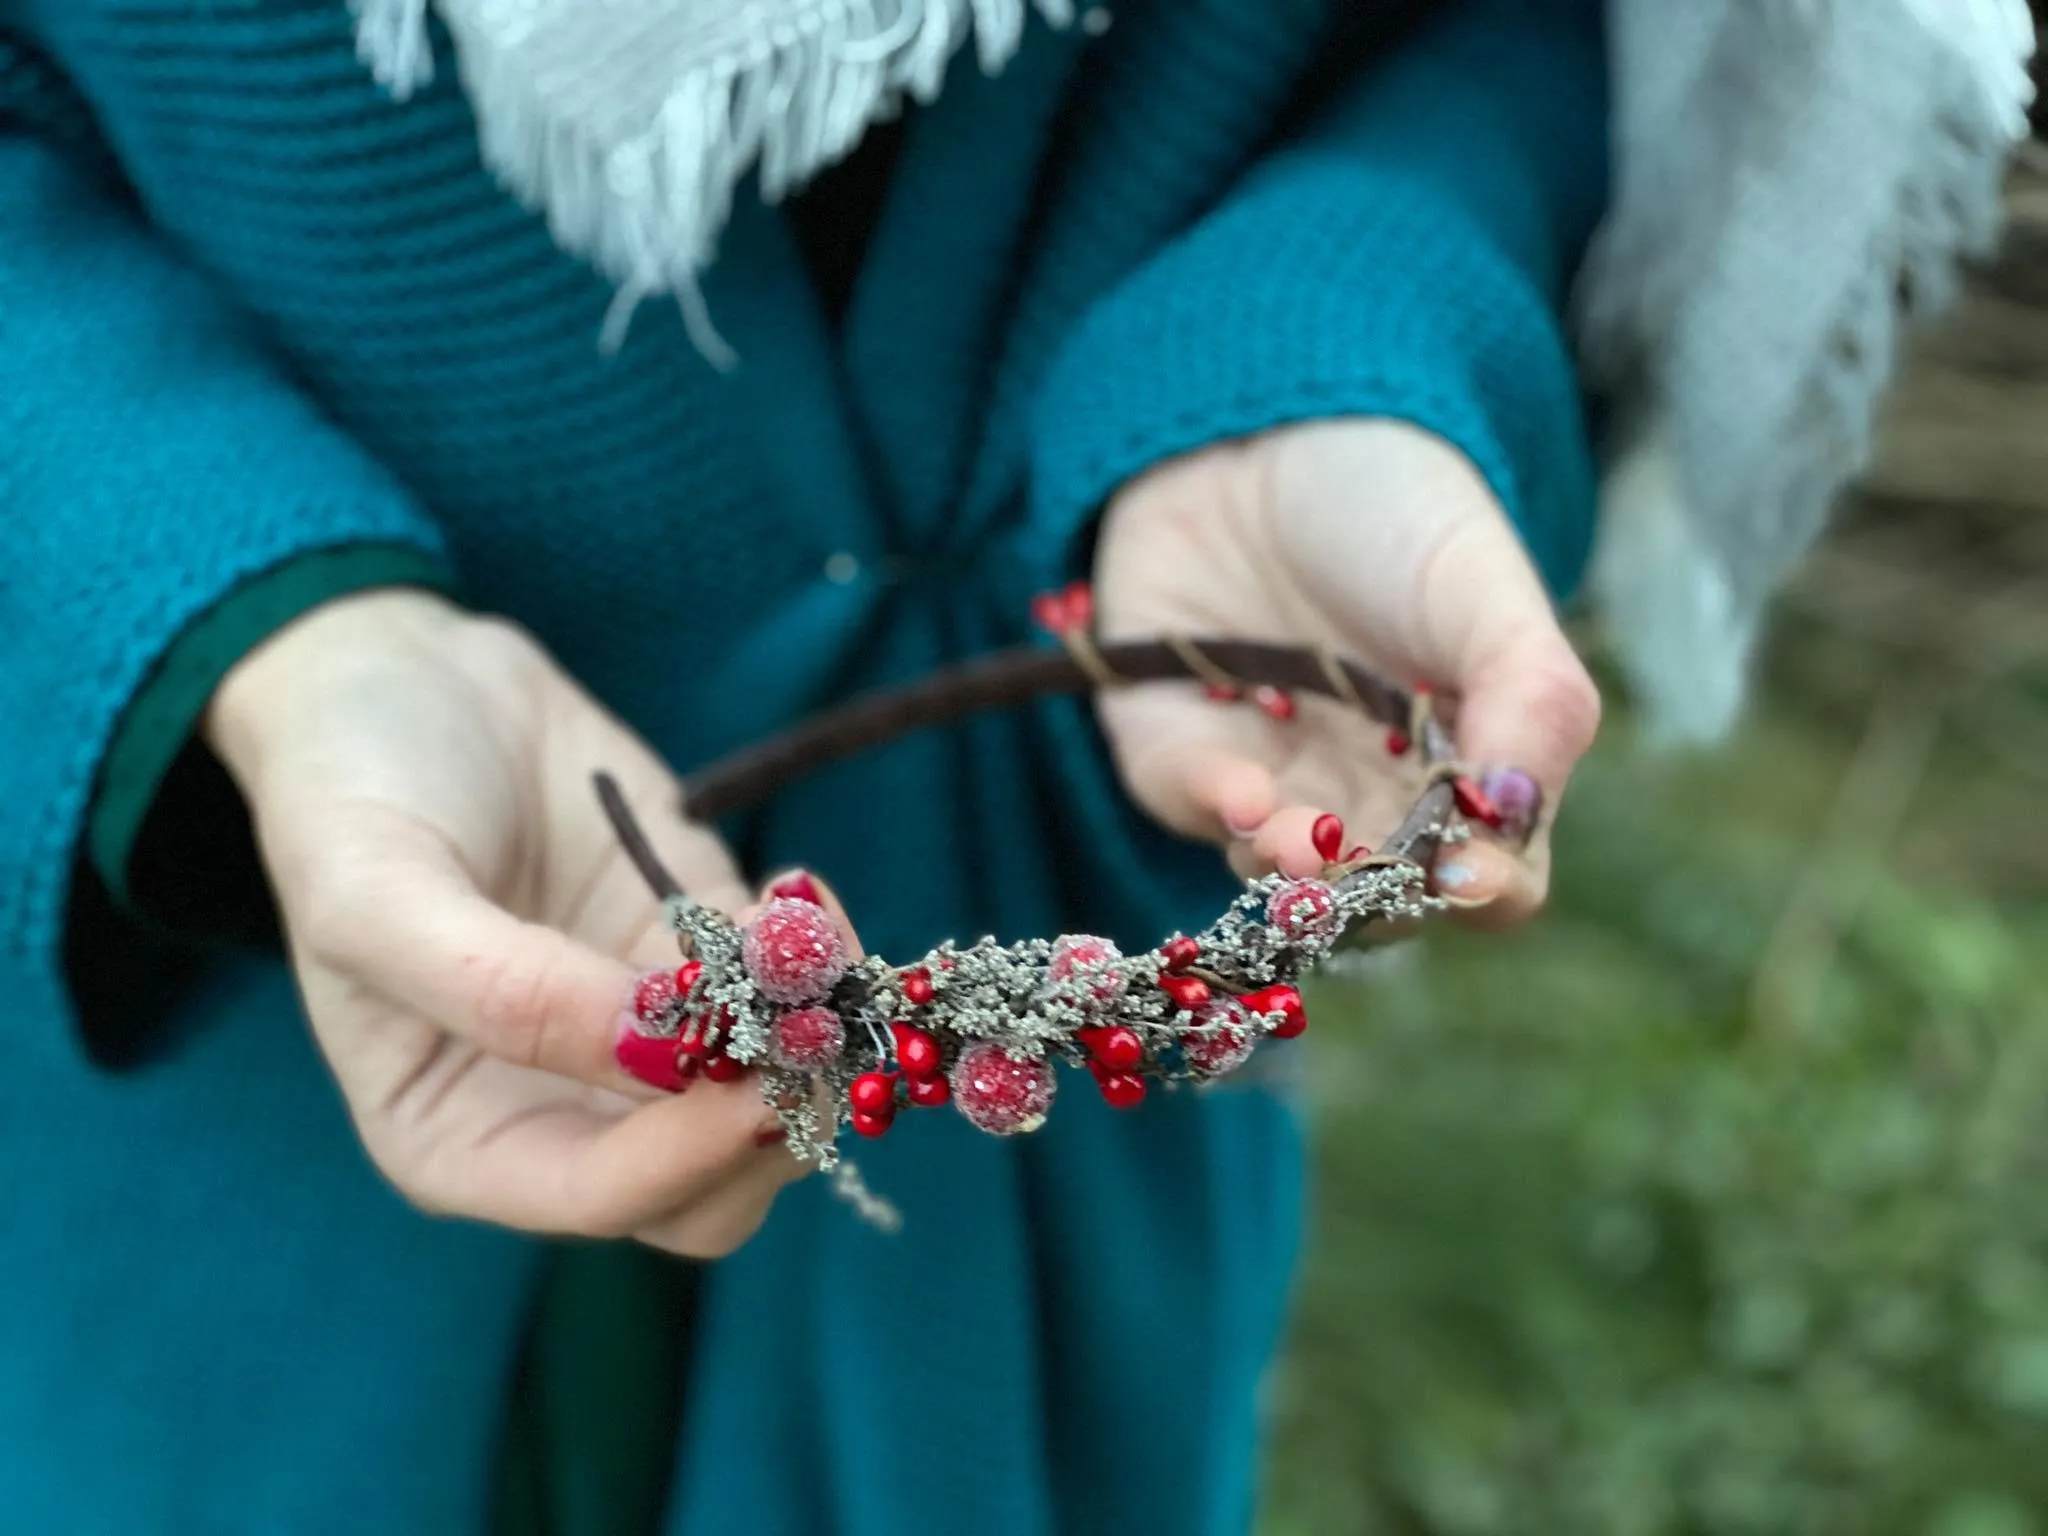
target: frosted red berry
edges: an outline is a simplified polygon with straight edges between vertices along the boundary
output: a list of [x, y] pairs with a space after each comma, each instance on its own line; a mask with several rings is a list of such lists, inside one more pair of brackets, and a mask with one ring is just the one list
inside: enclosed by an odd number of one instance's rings
[[1291, 942], [1324, 937], [1334, 931], [1337, 923], [1336, 893], [1328, 883], [1313, 879], [1297, 879], [1276, 888], [1268, 898], [1266, 912], [1267, 922]]
[[1115, 1108], [1126, 1109], [1134, 1107], [1143, 1100], [1146, 1094], [1146, 1085], [1142, 1077], [1132, 1072], [1109, 1072], [1098, 1077], [1099, 1088], [1105, 1101]]
[[1001, 1136], [1035, 1131], [1047, 1116], [1056, 1088], [1055, 1072], [1049, 1062], [1011, 1053], [993, 1042], [982, 1041], [969, 1046], [961, 1054], [951, 1073], [953, 1096], [960, 1113], [980, 1130]]
[[1200, 943], [1192, 937], [1180, 936], [1169, 940], [1161, 946], [1161, 956], [1165, 969], [1171, 972], [1182, 972], [1192, 966], [1200, 957]]
[[1080, 1030], [1079, 1037], [1096, 1062], [1113, 1071], [1127, 1071], [1143, 1061], [1144, 1047], [1142, 1039], [1136, 1031], [1125, 1026], [1109, 1026]]
[[662, 1026], [671, 1007], [677, 998], [676, 978], [671, 972], [665, 970], [650, 972], [640, 977], [635, 985], [632, 1001], [632, 1011], [641, 1024], [654, 1029]]
[[921, 968], [907, 973], [904, 977], [902, 987], [905, 1000], [915, 1006], [922, 1006], [931, 1002], [935, 994], [934, 985], [928, 972]]
[[1113, 1009], [1127, 985], [1125, 959], [1112, 941], [1091, 935], [1066, 935], [1056, 941], [1046, 969], [1049, 979], [1089, 1010]]
[[815, 904], [789, 897], [778, 897], [769, 901], [745, 928], [741, 955], [747, 972], [763, 995], [775, 1003], [791, 1005], [814, 1002], [825, 996], [846, 971], [847, 955], [843, 939], [825, 911]]
[[857, 1076], [849, 1087], [849, 1101], [856, 1113], [883, 1114], [892, 1110], [895, 1102], [895, 1078], [892, 1073], [870, 1072]]
[[921, 1107], [937, 1107], [945, 1105], [951, 1098], [950, 1084], [945, 1076], [937, 1075], [924, 1078], [910, 1080], [906, 1086], [906, 1094], [911, 1104]]
[[1257, 1043], [1257, 1027], [1244, 1006], [1235, 999], [1221, 998], [1212, 1001], [1196, 1012], [1190, 1028], [1181, 1041], [1182, 1055], [1188, 1065], [1205, 1075], [1220, 1075], [1238, 1068], [1252, 1055]]
[[776, 1020], [771, 1030], [770, 1057], [777, 1065], [789, 1070], [811, 1072], [822, 1070], [838, 1058], [845, 1041], [844, 1026], [838, 1015], [828, 1008], [814, 1006], [785, 1013]]
[[932, 1034], [898, 1021], [891, 1026], [896, 1048], [897, 1061], [907, 1076], [913, 1079], [929, 1079], [941, 1070], [943, 1063], [942, 1051]]
[[1327, 863], [1333, 863], [1338, 860], [1344, 841], [1345, 828], [1342, 819], [1334, 814], [1326, 813], [1318, 817], [1311, 830], [1311, 842], [1318, 855]]

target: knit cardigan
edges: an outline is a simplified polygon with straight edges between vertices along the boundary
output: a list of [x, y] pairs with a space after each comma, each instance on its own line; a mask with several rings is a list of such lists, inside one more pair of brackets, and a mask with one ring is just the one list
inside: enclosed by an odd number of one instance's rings
[[[374, 1176], [316, 1055], [274, 954], [188, 950], [122, 905], [136, 829], [187, 738], [207, 680], [308, 601], [363, 585], [423, 581], [515, 618], [672, 761], [686, 768], [855, 689], [1025, 637], [1028, 593], [1086, 565], [1090, 520], [1120, 483], [1171, 454], [1299, 418], [1393, 415], [1439, 433], [1481, 469], [1558, 593], [1576, 580], [1593, 519], [1591, 461], [1557, 310], [1603, 193], [1603, 67], [1594, 0], [1459, 0], [1432, 8], [1310, 0], [1128, 0], [1105, 35], [1037, 27], [999, 78], [957, 64], [940, 99], [912, 115], [842, 317], [824, 312], [784, 212], [744, 197], [703, 293], [742, 366], [714, 372], [671, 311], [645, 310], [616, 356], [596, 347], [610, 292], [483, 171], [466, 102], [449, 76], [397, 106], [359, 68], [345, 0], [0, 0], [0, 1167], [0, 1530], [435, 1534], [479, 1529], [540, 1244], [414, 1213]], [[1119, 1116], [1075, 1093], [1041, 1135], [1010, 1143], [933, 1115], [871, 1151], [866, 1172], [905, 1210], [905, 1231], [881, 1237], [809, 1184], [789, 1191], [756, 1241], [702, 1277], [668, 1529], [685, 1534], [1239, 1531], [1253, 1497], [1261, 1382], [1282, 1324], [1303, 1198], [1295, 1117], [1275, 1095], [1250, 1090], [1171, 1096]], [[1124, 800], [1085, 710], [1065, 702], [925, 735], [821, 774], [727, 831], [755, 868], [804, 861], [836, 884], [881, 952], [913, 952], [946, 935], [1094, 929], [1139, 946], [1206, 916], [1230, 888], [1213, 854], [1157, 832]]]

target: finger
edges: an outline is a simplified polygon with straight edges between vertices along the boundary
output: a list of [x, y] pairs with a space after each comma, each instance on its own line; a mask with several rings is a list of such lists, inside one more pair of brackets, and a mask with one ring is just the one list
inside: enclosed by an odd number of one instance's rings
[[737, 1250], [761, 1227], [781, 1190], [810, 1173], [810, 1165], [802, 1163], [778, 1146], [765, 1148], [745, 1169], [698, 1202], [635, 1232], [634, 1237], [641, 1243], [678, 1256], [700, 1260], [722, 1258]]
[[1102, 699], [1099, 716], [1115, 748], [1121, 778], [1132, 797], [1163, 825], [1193, 840], [1223, 842], [1259, 826], [1280, 804], [1273, 771], [1287, 747], [1274, 722], [1250, 710], [1216, 705], [1191, 688], [1160, 685]]
[[302, 889], [283, 898], [294, 945], [312, 962], [344, 975], [406, 1012], [418, 1015], [507, 1063], [624, 1091], [634, 1086], [612, 1055], [623, 1013], [630, 1005], [637, 972], [626, 963], [547, 926], [518, 919], [481, 894], [451, 853], [430, 833], [403, 818], [364, 817], [322, 845], [343, 851], [311, 869]]

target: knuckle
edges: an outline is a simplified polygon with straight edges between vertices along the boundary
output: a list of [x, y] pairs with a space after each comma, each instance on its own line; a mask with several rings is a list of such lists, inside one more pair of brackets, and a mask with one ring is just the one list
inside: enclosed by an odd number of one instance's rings
[[554, 985], [554, 965], [539, 949], [522, 946], [494, 957], [484, 964], [475, 992], [473, 1023], [480, 1045], [517, 1066], [538, 1068], [544, 1065], [549, 1043], [549, 1007]]
[[375, 899], [374, 880], [358, 863], [342, 860], [325, 867], [306, 881], [292, 908], [290, 924], [300, 944], [314, 960], [339, 970], [348, 967], [356, 952], [362, 928], [362, 915]]
[[1592, 746], [1602, 722], [1603, 704], [1599, 690], [1582, 663], [1568, 652], [1545, 665], [1533, 680], [1528, 706], [1531, 724], [1574, 760]]

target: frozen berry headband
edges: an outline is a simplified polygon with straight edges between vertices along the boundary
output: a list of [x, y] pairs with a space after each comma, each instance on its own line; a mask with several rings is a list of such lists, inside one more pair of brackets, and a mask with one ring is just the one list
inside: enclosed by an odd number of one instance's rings
[[802, 773], [916, 729], [1046, 696], [1157, 681], [1196, 680], [1219, 702], [1247, 699], [1277, 719], [1292, 719], [1296, 691], [1320, 693], [1360, 709], [1387, 727], [1387, 751], [1419, 761], [1422, 788], [1410, 812], [1379, 851], [1346, 846], [1340, 819], [1322, 816], [1312, 836], [1325, 865], [1319, 877], [1254, 879], [1209, 928], [1131, 957], [1094, 935], [942, 946], [906, 966], [873, 956], [851, 963], [838, 930], [805, 881], [783, 889], [744, 926], [690, 899], [657, 857], [612, 777], [597, 775], [597, 793], [623, 847], [668, 911], [686, 960], [677, 970], [644, 976], [635, 999], [637, 1031], [622, 1047], [622, 1061], [642, 1079], [678, 1089], [699, 1073], [719, 1081], [756, 1067], [796, 1155], [832, 1168], [841, 1125], [869, 1138], [885, 1134], [902, 1108], [953, 1105], [972, 1125], [997, 1135], [1032, 1131], [1048, 1116], [1062, 1064], [1087, 1070], [1107, 1102], [1128, 1109], [1146, 1097], [1148, 1081], [1204, 1083], [1242, 1067], [1266, 1037], [1294, 1038], [1308, 1025], [1296, 983], [1360, 924], [1424, 914], [1451, 904], [1429, 890], [1428, 865], [1440, 845], [1467, 837], [1474, 822], [1526, 841], [1542, 808], [1539, 787], [1518, 769], [1472, 773], [1457, 761], [1426, 687], [1403, 691], [1326, 650], [1240, 640], [1180, 638], [1097, 644], [1087, 586], [1079, 583], [1035, 601], [1034, 615], [1063, 648], [1021, 647], [944, 669], [914, 684], [865, 695], [688, 777], [682, 803], [699, 822], [751, 805]]

